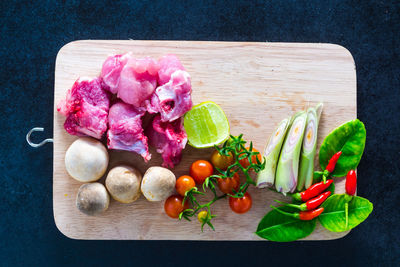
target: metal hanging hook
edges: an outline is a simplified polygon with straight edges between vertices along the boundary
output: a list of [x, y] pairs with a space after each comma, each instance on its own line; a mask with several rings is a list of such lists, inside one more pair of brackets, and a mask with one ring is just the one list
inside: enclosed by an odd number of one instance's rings
[[30, 146], [35, 148], [40, 147], [47, 143], [52, 142], [53, 142], [53, 139], [51, 138], [46, 139], [41, 142], [37, 144], [32, 142], [30, 139], [30, 137], [33, 132], [40, 131], [44, 131], [44, 128], [40, 127], [34, 127], [28, 132], [26, 136], [26, 140], [27, 142]]

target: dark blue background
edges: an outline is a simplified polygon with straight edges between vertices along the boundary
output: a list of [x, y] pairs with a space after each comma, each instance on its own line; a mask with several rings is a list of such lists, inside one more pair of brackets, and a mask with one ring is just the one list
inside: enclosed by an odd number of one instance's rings
[[[184, 262], [196, 265], [208, 263], [239, 265], [254, 262], [264, 265], [284, 263], [291, 264], [299, 263], [314, 265], [336, 264], [345, 265], [367, 265], [400, 263], [400, 243], [399, 218], [400, 191], [399, 150], [400, 146], [399, 89], [400, 1], [288, 1], [184, 1], [177, 3], [166, 1], [65, 1], [0, 1], [1, 60], [0, 83], [1, 128], [0, 135], [1, 148], [0, 171], [1, 194], [0, 199], [0, 265], [81, 264], [91, 265], [105, 263], [121, 265], [125, 263], [150, 266], [154, 264], [171, 265]], [[33, 126], [45, 126], [45, 133], [34, 135], [39, 140], [52, 135], [54, 67], [57, 52], [67, 42], [82, 39], [130, 39], [191, 40], [261, 41], [280, 42], [324, 42], [344, 45], [353, 55], [357, 66], [358, 116], [365, 123], [368, 133], [365, 154], [359, 168], [359, 193], [374, 202], [374, 211], [368, 219], [343, 239], [323, 242], [296, 242], [288, 244], [265, 242], [164, 242], [142, 241], [78, 241], [65, 238], [54, 225], [52, 206], [52, 144], [35, 150], [25, 143], [25, 134]]]

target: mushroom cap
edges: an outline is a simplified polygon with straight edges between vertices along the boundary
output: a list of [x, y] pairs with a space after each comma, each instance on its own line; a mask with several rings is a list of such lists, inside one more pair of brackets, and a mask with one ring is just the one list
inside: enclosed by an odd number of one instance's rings
[[110, 170], [107, 176], [105, 183], [107, 189], [112, 197], [117, 201], [124, 203], [129, 203], [133, 202], [139, 198], [141, 193], [140, 188], [142, 177], [141, 173], [136, 169], [130, 166], [120, 165]]
[[109, 195], [106, 189], [102, 184], [96, 182], [94, 183], [90, 183], [81, 185], [78, 191], [76, 201], [76, 205], [79, 210], [83, 213], [87, 215], [94, 216], [102, 213], [107, 210], [109, 205], [110, 199]]
[[73, 142], [68, 149], [65, 156], [65, 163], [66, 169], [70, 176], [75, 179], [81, 182], [91, 182], [96, 181], [102, 177], [106, 171], [108, 164], [109, 160], [109, 156], [107, 150], [103, 144], [95, 139], [88, 137], [81, 137]]
[[176, 178], [174, 174], [168, 169], [161, 167], [150, 167], [146, 172], [143, 177], [141, 185], [141, 189], [143, 194], [147, 200], [152, 201], [161, 201], [165, 199], [172, 194], [175, 188]]

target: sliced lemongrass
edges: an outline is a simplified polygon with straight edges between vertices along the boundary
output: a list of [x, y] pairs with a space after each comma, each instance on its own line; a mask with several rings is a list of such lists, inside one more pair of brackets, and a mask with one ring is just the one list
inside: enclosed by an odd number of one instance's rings
[[272, 187], [274, 183], [277, 164], [284, 139], [291, 120], [290, 117], [281, 121], [271, 136], [264, 151], [264, 155], [266, 163], [265, 169], [259, 172], [257, 178], [257, 187], [262, 188], [268, 187]]
[[306, 127], [300, 157], [300, 163], [298, 179], [297, 186], [297, 191], [302, 191], [307, 181], [307, 183], [312, 180], [313, 173], [314, 169], [314, 159], [316, 151], [316, 139], [318, 123], [317, 116], [315, 108], [309, 108], [307, 112], [307, 116]]
[[297, 184], [299, 164], [299, 160], [303, 138], [306, 122], [307, 117], [307, 113], [303, 111], [295, 115], [289, 131], [285, 139], [280, 155], [277, 167], [275, 181], [275, 187], [277, 191], [282, 193], [285, 195], [289, 192], [294, 192], [296, 188]]

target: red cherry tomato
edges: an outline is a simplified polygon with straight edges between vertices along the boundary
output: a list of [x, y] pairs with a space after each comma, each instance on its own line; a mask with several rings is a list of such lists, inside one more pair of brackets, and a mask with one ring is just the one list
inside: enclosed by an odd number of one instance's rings
[[235, 173], [233, 177], [232, 178], [228, 178], [222, 179], [224, 178], [218, 178], [218, 186], [221, 192], [222, 192], [226, 194], [230, 194], [234, 193], [232, 192], [233, 188], [236, 192], [239, 188], [240, 184], [240, 179], [238, 173]]
[[187, 175], [183, 175], [176, 180], [176, 190], [181, 196], [185, 196], [186, 191], [187, 191], [195, 187], [195, 182], [193, 178]]
[[236, 198], [230, 197], [229, 202], [229, 204], [233, 212], [241, 214], [245, 213], [250, 210], [250, 209], [252, 205], [252, 199], [249, 193], [246, 192], [242, 198]]
[[[239, 161], [239, 162], [242, 166], [243, 168], [247, 168], [250, 164], [248, 158], [245, 158]], [[257, 157], [261, 163], [262, 161], [262, 157], [260, 152], [259, 154], [255, 155], [254, 154], [251, 158], [252, 163], [257, 163], [257, 159], [256, 161]], [[252, 152], [259, 152], [258, 150], [253, 147]], [[245, 148], [248, 150], [249, 150], [249, 147]]]
[[211, 162], [213, 165], [213, 166], [222, 170], [226, 170], [228, 167], [234, 163], [234, 160], [232, 155], [228, 156], [221, 155], [216, 149], [212, 154], [211, 158]]
[[211, 163], [205, 160], [198, 160], [193, 163], [192, 164], [190, 168], [190, 176], [193, 177], [197, 185], [198, 184], [202, 184], [205, 180], [205, 179], [213, 174], [213, 167]]
[[189, 208], [189, 206], [187, 202], [186, 201], [184, 205], [182, 205], [183, 197], [179, 195], [173, 195], [166, 199], [164, 206], [164, 209], [167, 215], [172, 218], [178, 218], [180, 213], [184, 210]]

